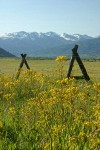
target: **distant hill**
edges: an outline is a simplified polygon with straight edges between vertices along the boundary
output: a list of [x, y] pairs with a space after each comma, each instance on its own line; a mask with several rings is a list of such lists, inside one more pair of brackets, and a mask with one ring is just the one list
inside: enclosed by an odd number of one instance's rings
[[25, 53], [30, 57], [55, 57], [59, 55], [65, 55], [70, 56], [72, 52], [71, 51], [75, 44], [77, 44], [79, 45], [79, 49], [78, 50], [81, 57], [98, 58], [100, 58], [100, 37], [94, 38], [87, 35], [83, 35], [77, 34], [70, 35], [66, 33], [61, 34], [61, 35], [54, 32], [41, 33], [33, 32], [30, 33], [22, 31], [21, 32], [17, 32], [5, 34], [1, 36], [0, 37], [0, 46], [5, 49], [10, 53], [17, 56], [20, 56], [21, 53]]
[[70, 56], [72, 55], [72, 51], [71, 51], [75, 44], [78, 44], [79, 45], [78, 52], [82, 58], [99, 58], [100, 60], [100, 37], [96, 38], [90, 39], [87, 40], [74, 42], [70, 44], [64, 44], [60, 46], [58, 46], [48, 50], [48, 53], [51, 53], [51, 51], [54, 51], [54, 54], [57, 55], [65, 55]]
[[14, 55], [8, 52], [1, 48], [0, 49], [0, 57], [16, 57]]

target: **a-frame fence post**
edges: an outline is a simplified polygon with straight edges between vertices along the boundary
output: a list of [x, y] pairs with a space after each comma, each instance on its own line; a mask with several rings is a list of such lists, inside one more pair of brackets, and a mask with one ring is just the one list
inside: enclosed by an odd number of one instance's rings
[[[79, 55], [77, 52], [78, 46], [79, 45], [75, 45], [75, 46], [72, 50], [72, 55], [69, 67], [67, 75], [67, 78], [69, 78], [71, 74], [72, 69], [75, 58], [80, 68], [85, 79], [85, 80], [89, 81], [90, 79], [89, 75], [88, 75], [86, 70]], [[78, 79], [77, 76], [76, 78]]]
[[22, 68], [24, 63], [25, 63], [25, 64], [27, 68], [27, 69], [31, 69], [30, 68], [25, 58], [26, 58], [27, 54], [21, 54], [22, 60], [20, 64], [16, 78], [17, 79], [18, 79], [20, 75], [21, 69]]
[[[76, 55], [74, 54], [76, 53], [72, 53], [72, 56], [70, 60], [70, 63], [67, 75], [68, 79], [70, 77], [73, 66]], [[72, 50], [72, 52], [75, 48], [77, 51], [78, 47], [76, 44], [75, 46]]]

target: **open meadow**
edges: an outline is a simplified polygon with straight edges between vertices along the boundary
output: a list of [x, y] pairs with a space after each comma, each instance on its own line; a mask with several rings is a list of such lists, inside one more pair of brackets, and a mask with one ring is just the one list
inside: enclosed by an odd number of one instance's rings
[[[27, 61], [30, 67], [30, 70], [27, 70], [25, 64], [22, 70], [18, 79], [16, 79], [17, 72], [20, 64], [21, 60], [20, 58], [0, 58], [0, 150], [99, 150], [100, 148], [100, 61], [83, 61], [85, 67], [89, 75], [91, 80], [87, 82], [83, 79], [84, 80], [76, 80], [72, 78], [68, 79], [66, 77], [69, 65], [70, 60], [66, 60], [66, 57], [59, 57], [55, 60], [36, 60], [27, 58]], [[72, 76], [82, 75], [82, 74], [78, 65], [75, 61], [72, 72]]]
[[[56, 71], [58, 67], [58, 63], [54, 60], [45, 59], [41, 60], [35, 59], [37, 60], [33, 59], [27, 59], [27, 61], [31, 70], [43, 73], [44, 74], [50, 75], [52, 76], [54, 72], [55, 76], [57, 72]], [[14, 76], [16, 76], [16, 72], [18, 71], [19, 66], [21, 62], [21, 58], [1, 58], [0, 61], [0, 74], [4, 74]], [[85, 67], [90, 77], [94, 82], [94, 80], [96, 81], [100, 81], [100, 62], [99, 60], [95, 61], [85, 61], [87, 60], [83, 61]], [[72, 74], [75, 75], [80, 75], [78, 76], [82, 75], [81, 71], [76, 61], [75, 63], [72, 70]], [[70, 61], [71, 60], [67, 60], [64, 64], [64, 76], [65, 78], [68, 70], [68, 69]], [[23, 70], [26, 70], [26, 67], [24, 63]]]

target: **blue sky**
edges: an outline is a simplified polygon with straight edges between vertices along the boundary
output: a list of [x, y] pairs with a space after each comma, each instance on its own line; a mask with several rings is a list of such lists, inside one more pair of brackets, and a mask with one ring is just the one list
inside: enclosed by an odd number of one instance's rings
[[100, 35], [100, 0], [0, 0], [0, 34], [5, 33], [21, 31], [32, 32], [47, 32], [51, 31], [56, 32], [60, 34], [66, 32], [64, 33], [73, 34], [77, 33], [82, 34], [87, 34], [91, 36], [96, 36]]

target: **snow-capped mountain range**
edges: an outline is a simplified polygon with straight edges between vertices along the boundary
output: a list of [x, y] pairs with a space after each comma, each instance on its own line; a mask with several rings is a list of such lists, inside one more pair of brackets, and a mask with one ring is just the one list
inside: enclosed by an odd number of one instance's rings
[[[25, 53], [29, 56], [38, 57], [54, 57], [60, 55], [71, 55], [71, 50], [75, 44], [79, 44], [81, 50], [81, 54], [85, 56], [89, 55], [90, 57], [90, 52], [92, 52], [91, 48], [92, 49], [94, 49], [93, 55], [98, 52], [100, 53], [100, 37], [96, 38], [86, 35], [76, 34], [71, 35], [66, 33], [59, 34], [54, 32], [48, 32], [44, 33], [40, 32], [41, 33], [35, 32], [31, 32], [19, 31], [21, 32], [8, 33], [1, 35], [0, 36], [0, 47], [13, 54], [13, 55], [20, 56], [21, 53]], [[97, 55], [98, 57], [98, 54]]]
[[50, 37], [55, 38], [62, 38], [69, 41], [72, 40], [70, 41], [74, 41], [86, 39], [90, 39], [93, 38], [87, 35], [75, 34], [71, 35], [66, 33], [60, 34], [58, 34], [54, 32], [48, 32], [44, 33], [40, 32], [41, 33], [35, 32], [28, 32], [23, 31], [19, 32], [7, 33], [0, 35], [0, 38], [5, 39], [26, 39], [26, 38], [31, 40], [35, 40], [37, 38], [46, 38]]

